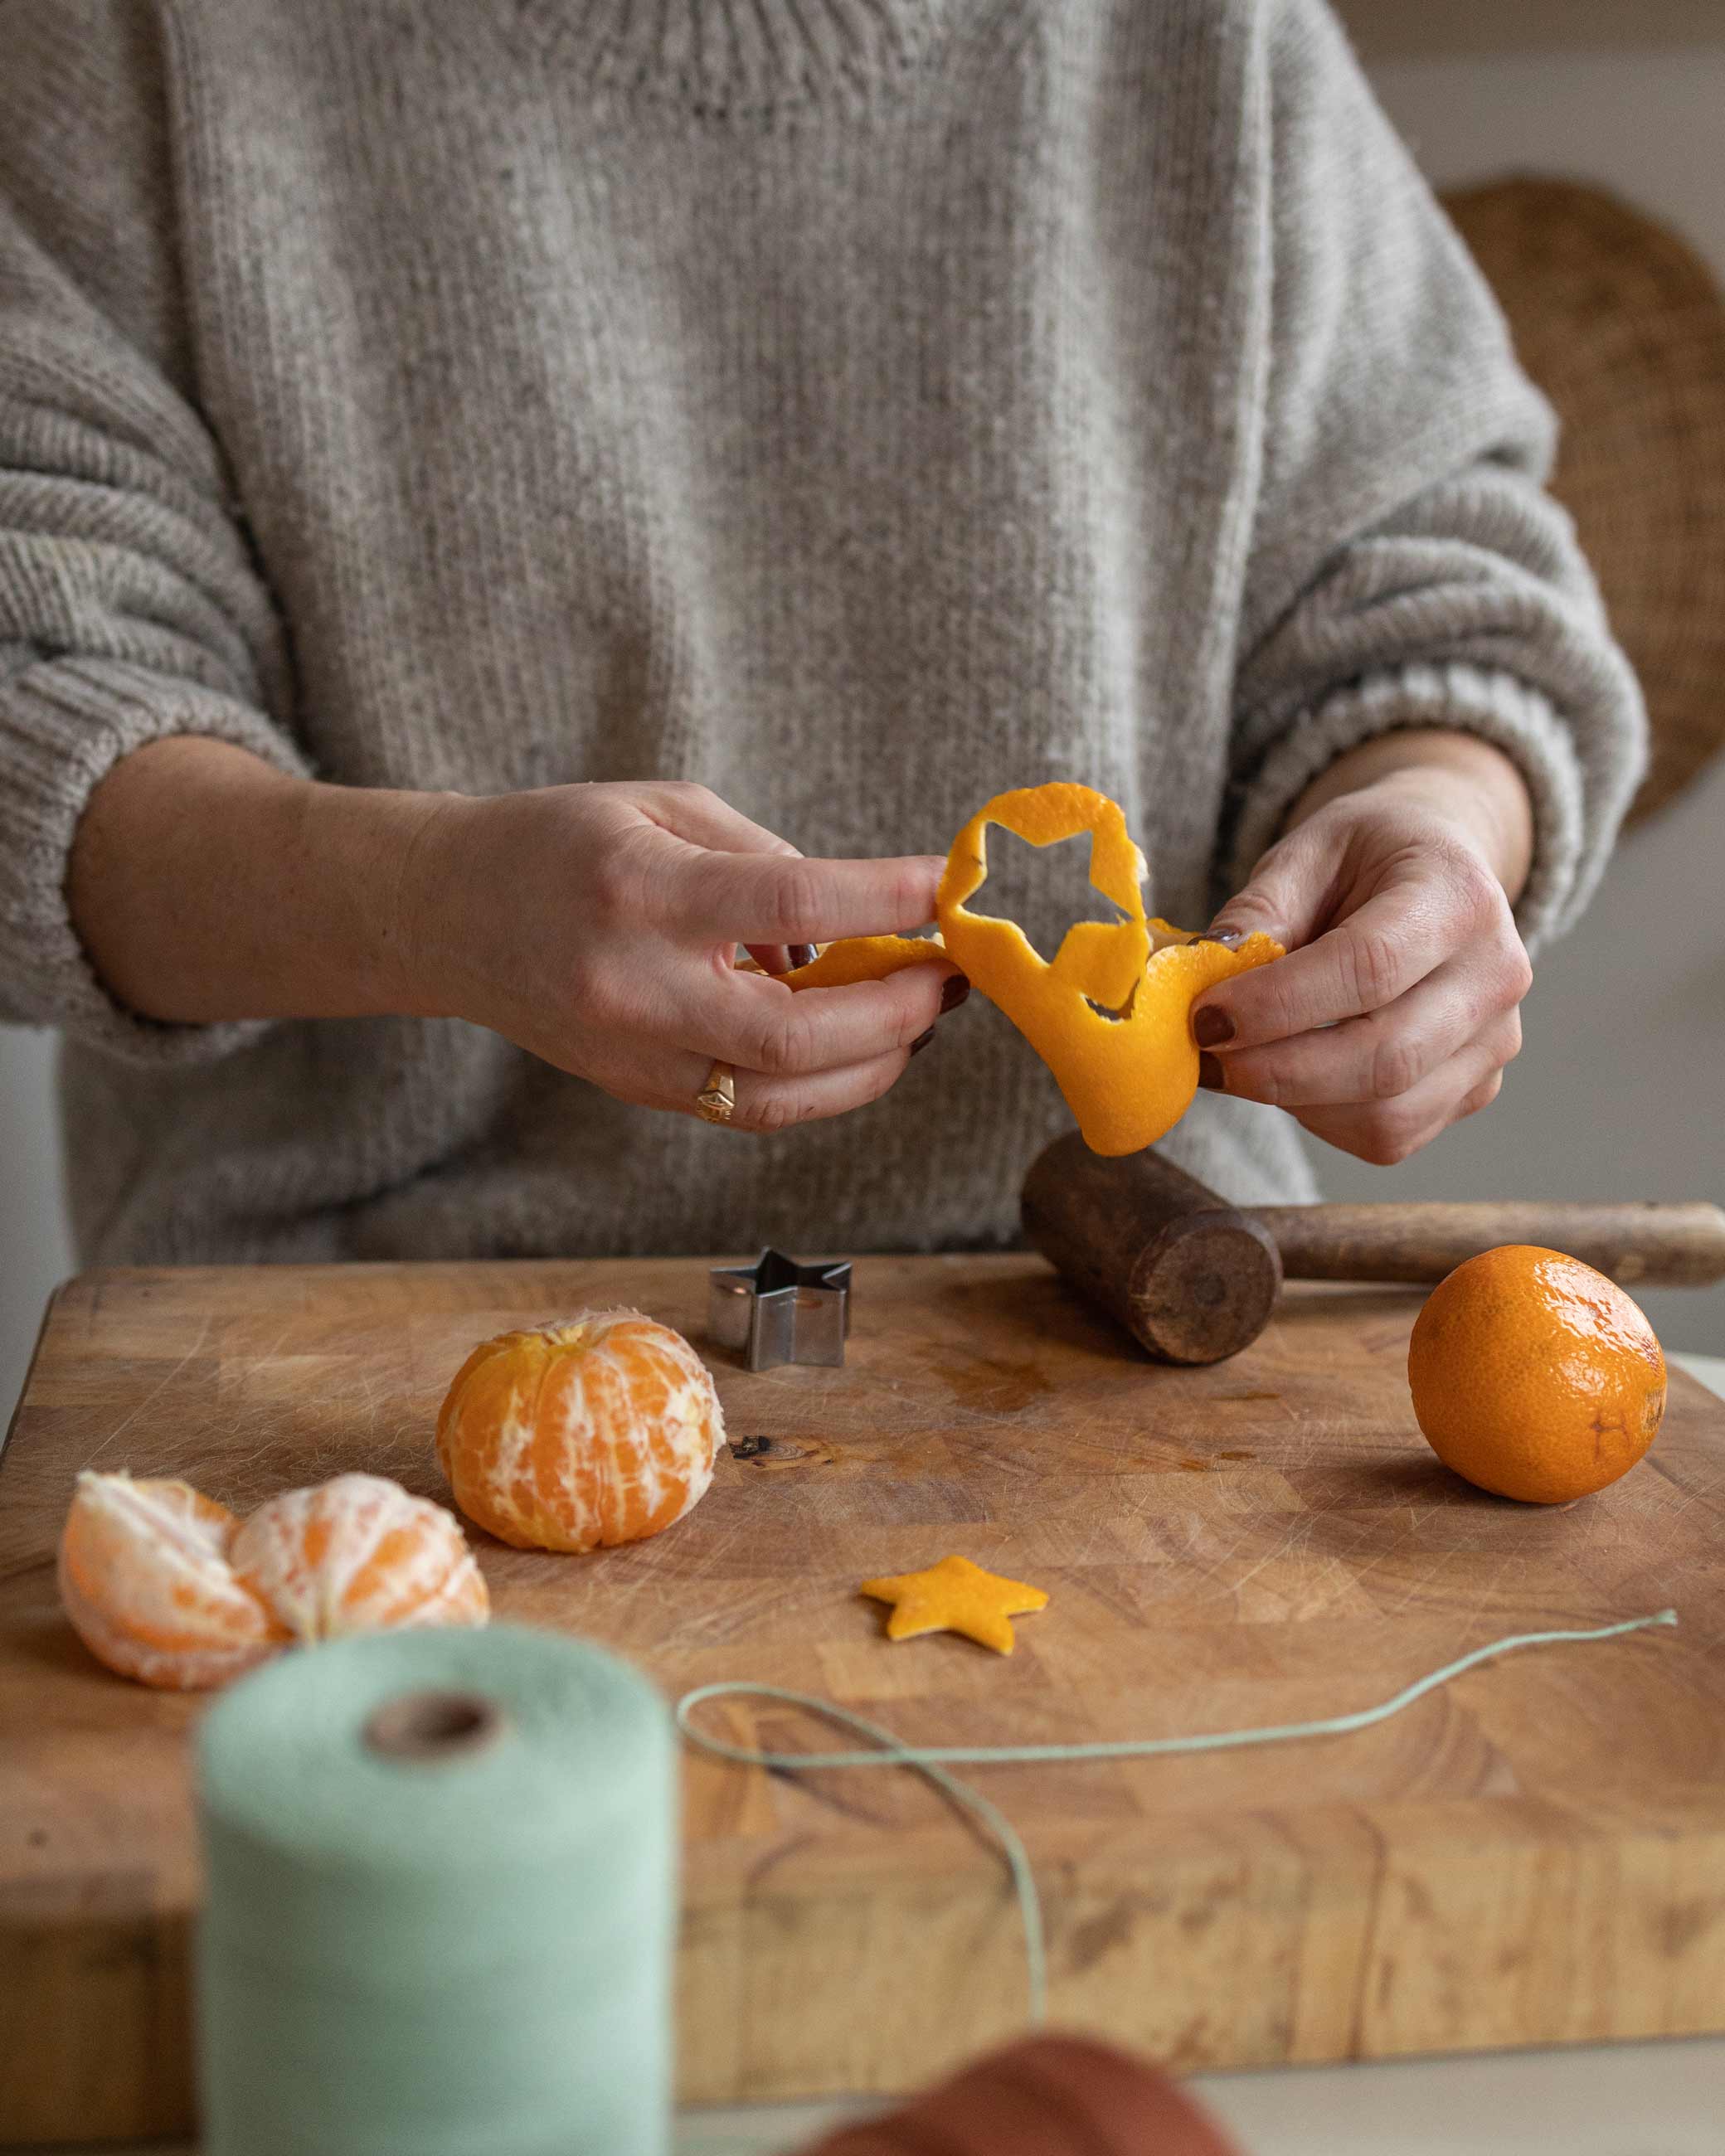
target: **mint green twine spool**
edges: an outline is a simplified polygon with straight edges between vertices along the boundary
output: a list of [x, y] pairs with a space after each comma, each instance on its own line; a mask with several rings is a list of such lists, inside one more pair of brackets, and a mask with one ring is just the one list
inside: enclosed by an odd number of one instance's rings
[[199, 1799], [208, 1882], [196, 1979], [206, 2156], [663, 2156], [670, 2139], [670, 1978], [676, 1908], [675, 1766], [670, 1717], [651, 1687], [597, 1648], [544, 1632], [501, 1628], [373, 1635], [286, 1655], [233, 1689], [205, 1719], [199, 1746]]

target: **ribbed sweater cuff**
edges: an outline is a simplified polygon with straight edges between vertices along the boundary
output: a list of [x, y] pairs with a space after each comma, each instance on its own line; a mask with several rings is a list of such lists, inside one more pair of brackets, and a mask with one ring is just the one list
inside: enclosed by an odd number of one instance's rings
[[1371, 675], [1307, 711], [1273, 745], [1243, 791], [1226, 870], [1227, 893], [1240, 889], [1302, 792], [1343, 754], [1369, 740], [1403, 729], [1440, 726], [1472, 734], [1498, 747], [1517, 763], [1528, 788], [1534, 813], [1535, 846], [1531, 875], [1516, 909], [1518, 928], [1531, 951], [1567, 927], [1593, 886], [1608, 851], [1612, 831], [1589, 832], [1581, 763], [1570, 733], [1548, 698], [1512, 674], [1464, 663], [1412, 665]]
[[267, 1029], [268, 1020], [203, 1025], [162, 1023], [133, 1014], [105, 989], [72, 927], [65, 889], [70, 849], [79, 820], [95, 787], [121, 758], [150, 742], [177, 735], [206, 736], [231, 742], [292, 775], [306, 775], [307, 766], [285, 735], [259, 711], [216, 691], [113, 660], [64, 660], [42, 662], [0, 681], [0, 1017], [23, 1024], [54, 1026], [125, 1060], [159, 1065], [213, 1061]]

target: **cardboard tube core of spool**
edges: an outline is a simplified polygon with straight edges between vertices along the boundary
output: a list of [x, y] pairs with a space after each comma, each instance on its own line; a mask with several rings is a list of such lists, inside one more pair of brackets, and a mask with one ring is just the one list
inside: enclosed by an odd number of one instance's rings
[[417, 1763], [442, 1763], [467, 1758], [494, 1744], [507, 1727], [507, 1717], [496, 1702], [487, 1695], [474, 1691], [427, 1688], [401, 1695], [377, 1707], [364, 1723], [363, 1736], [368, 1748], [386, 1758]]

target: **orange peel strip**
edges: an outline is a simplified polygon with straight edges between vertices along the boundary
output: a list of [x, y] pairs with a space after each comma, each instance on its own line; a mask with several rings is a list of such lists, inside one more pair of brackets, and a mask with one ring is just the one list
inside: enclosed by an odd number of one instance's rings
[[[947, 956], [1012, 1021], [1051, 1070], [1091, 1150], [1111, 1156], [1136, 1152], [1164, 1137], [1189, 1107], [1197, 1089], [1199, 1054], [1191, 1030], [1190, 1009], [1197, 997], [1216, 983], [1286, 955], [1274, 938], [1255, 932], [1235, 950], [1146, 919], [1140, 889], [1146, 867], [1117, 804], [1087, 787], [1060, 783], [1003, 793], [985, 805], [955, 839], [940, 886], [937, 912]], [[1091, 884], [1127, 916], [1118, 922], [1081, 922], [1069, 930], [1053, 960], [1045, 962], [1015, 922], [970, 912], [967, 904], [987, 880], [986, 830], [997, 824], [1038, 848], [1090, 833]]]
[[843, 986], [882, 979], [906, 968], [937, 960], [951, 962], [940, 942], [888, 935], [841, 939], [824, 947], [812, 962], [777, 977], [793, 990]]

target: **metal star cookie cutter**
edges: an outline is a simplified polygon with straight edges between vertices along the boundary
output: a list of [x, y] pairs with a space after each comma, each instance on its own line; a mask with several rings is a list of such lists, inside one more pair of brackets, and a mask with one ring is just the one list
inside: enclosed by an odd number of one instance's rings
[[843, 1366], [849, 1325], [851, 1265], [849, 1261], [803, 1264], [770, 1247], [752, 1266], [711, 1270], [707, 1332], [715, 1343], [742, 1352], [750, 1371], [761, 1371], [789, 1364]]

